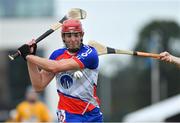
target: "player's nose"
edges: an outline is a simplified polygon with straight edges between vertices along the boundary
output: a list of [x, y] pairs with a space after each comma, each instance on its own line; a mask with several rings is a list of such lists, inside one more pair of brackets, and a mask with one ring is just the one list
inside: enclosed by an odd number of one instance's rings
[[75, 36], [71, 36], [71, 40], [74, 41], [76, 40], [76, 37]]

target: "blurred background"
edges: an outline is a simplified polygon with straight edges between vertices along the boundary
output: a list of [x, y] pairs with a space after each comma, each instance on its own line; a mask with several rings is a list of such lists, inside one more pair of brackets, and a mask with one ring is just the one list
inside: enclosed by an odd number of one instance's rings
[[[0, 0], [0, 100], [0, 121], [4, 121], [8, 118], [9, 112], [13, 109], [24, 99], [26, 87], [30, 85], [29, 77], [26, 64], [21, 57], [11, 62], [7, 57], [9, 53], [13, 53], [20, 46], [33, 38], [35, 39], [51, 27], [52, 24], [57, 22], [72, 8], [81, 8], [87, 11], [87, 18], [81, 21], [83, 25], [85, 33], [84, 40], [84, 44], [90, 40], [94, 40], [110, 47], [126, 50], [133, 50], [157, 53], [164, 51], [169, 51], [172, 55], [180, 56], [180, 0]], [[175, 65], [162, 62], [156, 59], [137, 57], [125, 55], [106, 55], [100, 57], [100, 65], [99, 67], [100, 73], [98, 81], [98, 94], [101, 100], [101, 109], [104, 115], [104, 121], [180, 121], [180, 71]], [[63, 46], [59, 29], [38, 44], [38, 55], [48, 58], [53, 50]], [[56, 122], [56, 109], [58, 98], [55, 86], [55, 80], [53, 80], [44, 91], [40, 94], [41, 98], [48, 106]]]

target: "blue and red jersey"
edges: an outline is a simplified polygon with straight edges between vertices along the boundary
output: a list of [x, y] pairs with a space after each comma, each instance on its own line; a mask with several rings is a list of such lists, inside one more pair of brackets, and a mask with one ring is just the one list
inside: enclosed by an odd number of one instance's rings
[[76, 70], [71, 70], [63, 72], [60, 72], [56, 74], [56, 85], [58, 94], [60, 98], [59, 97], [58, 109], [67, 111], [71, 113], [78, 114], [83, 114], [87, 112], [91, 111], [97, 107], [99, 107], [99, 100], [96, 94], [97, 81], [98, 77], [98, 69], [99, 61], [97, 52], [94, 48], [87, 45], [82, 45], [79, 51], [74, 55], [69, 54], [67, 50], [67, 48], [64, 48], [56, 50], [51, 54], [50, 59], [53, 60], [72, 59], [76, 61], [79, 65], [81, 69], [79, 70], [82, 72], [83, 76], [79, 79], [75, 77], [74, 76], [74, 72], [76, 72]]

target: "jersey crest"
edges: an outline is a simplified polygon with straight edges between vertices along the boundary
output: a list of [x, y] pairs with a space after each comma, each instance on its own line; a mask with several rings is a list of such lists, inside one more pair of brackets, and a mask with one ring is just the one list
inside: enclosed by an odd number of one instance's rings
[[62, 73], [61, 73], [57, 75], [57, 78], [58, 84], [59, 82], [64, 89], [68, 89], [72, 86], [74, 82], [73, 81], [73, 74], [72, 73], [64, 72]]

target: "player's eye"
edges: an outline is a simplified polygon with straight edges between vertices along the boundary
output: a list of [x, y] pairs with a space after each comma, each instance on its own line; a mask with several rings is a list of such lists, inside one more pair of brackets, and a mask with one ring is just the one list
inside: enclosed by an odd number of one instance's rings
[[71, 38], [71, 33], [67, 33], [66, 36], [66, 37]]
[[74, 37], [79, 37], [79, 33], [74, 33]]

